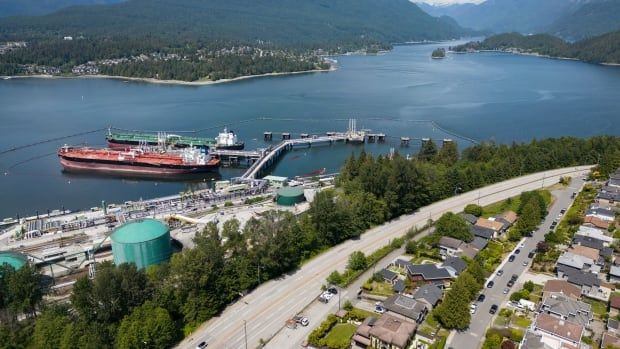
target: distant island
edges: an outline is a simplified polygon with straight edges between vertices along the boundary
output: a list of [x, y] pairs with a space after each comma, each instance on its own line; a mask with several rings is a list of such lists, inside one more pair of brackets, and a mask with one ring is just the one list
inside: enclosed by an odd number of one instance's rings
[[578, 60], [590, 63], [610, 65], [620, 65], [620, 31], [617, 32], [613, 32], [571, 43], [565, 41], [552, 35], [544, 34], [530, 35], [526, 36], [516, 33], [508, 33], [491, 36], [483, 41], [470, 42], [465, 44], [449, 48], [455, 52], [466, 52], [497, 51], [518, 54], [525, 54], [553, 58]]
[[[184, 0], [129, 0], [110, 5], [68, 7], [44, 16], [21, 16], [0, 18], [0, 76], [41, 76], [64, 77], [89, 76], [134, 78], [154, 82], [179, 82], [206, 83], [230, 80], [248, 76], [329, 70], [334, 68], [326, 56], [351, 52], [374, 53], [390, 49], [395, 42], [454, 39], [470, 33], [448, 18], [435, 18], [422, 11], [414, 4], [405, 0], [337, 0], [326, 2], [301, 2], [297, 0], [280, 0], [277, 7], [259, 1], [243, 0], [214, 0], [206, 1]], [[86, 3], [91, 0], [72, 0]], [[105, 0], [106, 4], [119, 1]]]
[[440, 59], [445, 58], [446, 52], [447, 51], [443, 48], [438, 48], [434, 50], [433, 49], [431, 56], [434, 59]]

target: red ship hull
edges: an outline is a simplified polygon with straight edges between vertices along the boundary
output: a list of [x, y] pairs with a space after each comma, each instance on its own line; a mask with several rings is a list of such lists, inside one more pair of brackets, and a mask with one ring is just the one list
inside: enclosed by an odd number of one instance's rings
[[203, 163], [187, 163], [180, 155], [170, 154], [148, 153], [139, 153], [134, 156], [128, 156], [128, 154], [118, 150], [98, 149], [85, 149], [61, 148], [58, 152], [61, 164], [66, 171], [102, 172], [129, 175], [165, 176], [193, 174], [217, 171], [221, 162], [217, 159], [209, 159]]

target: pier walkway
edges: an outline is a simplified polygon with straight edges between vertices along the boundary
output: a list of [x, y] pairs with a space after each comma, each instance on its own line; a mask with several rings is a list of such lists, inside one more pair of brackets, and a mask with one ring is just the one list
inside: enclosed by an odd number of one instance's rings
[[305, 145], [310, 146], [317, 143], [329, 143], [346, 141], [348, 138], [347, 134], [341, 133], [343, 134], [334, 134], [327, 136], [322, 136], [309, 138], [291, 139], [287, 139], [283, 140], [274, 147], [267, 150], [262, 157], [251, 166], [241, 177], [242, 180], [255, 179], [260, 173], [276, 163], [285, 152], [290, 150], [299, 145]]

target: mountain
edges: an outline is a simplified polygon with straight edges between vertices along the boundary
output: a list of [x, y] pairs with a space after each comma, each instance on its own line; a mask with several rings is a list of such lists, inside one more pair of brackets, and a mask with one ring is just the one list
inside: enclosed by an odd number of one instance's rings
[[549, 28], [547, 32], [572, 40], [577, 40], [610, 32], [620, 30], [620, 0], [599, 0], [586, 3], [576, 9], [565, 14], [557, 19]]
[[357, 40], [372, 40], [386, 42], [451, 39], [467, 33], [451, 19], [432, 17], [407, 0], [190, 0], [130, 0], [125, 2], [103, 6], [82, 6], [66, 8], [52, 14], [36, 17], [11, 17], [0, 20], [0, 34], [5, 38], [16, 38], [25, 36], [66, 35], [102, 36], [125, 35], [146, 35], [180, 37], [193, 37], [202, 40], [212, 40], [269, 41], [279, 43], [307, 43], [338, 42]]
[[545, 31], [554, 20], [569, 12], [585, 0], [488, 0], [479, 4], [458, 4], [446, 6], [434, 6], [423, 3], [419, 4], [422, 9], [431, 15], [438, 16], [444, 15], [454, 18], [461, 26], [478, 30], [489, 30], [495, 32], [509, 32], [514, 31], [524, 33], [532, 33]]
[[48, 14], [63, 8], [79, 5], [87, 5], [108, 4], [126, 1], [124, 0], [0, 0], [0, 17], [17, 16], [27, 16]]
[[597, 36], [572, 43], [567, 42], [557, 37], [547, 34], [541, 34], [525, 36], [518, 33], [508, 33], [496, 35], [490, 37], [481, 42], [472, 42], [452, 48], [454, 51], [461, 52], [484, 50], [494, 50], [518, 53], [536, 54], [559, 58], [572, 58], [591, 63], [609, 63], [620, 64], [620, 31], [617, 31]]

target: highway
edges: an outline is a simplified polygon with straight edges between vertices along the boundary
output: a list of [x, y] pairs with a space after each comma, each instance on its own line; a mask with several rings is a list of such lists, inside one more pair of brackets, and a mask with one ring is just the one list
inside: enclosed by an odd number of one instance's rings
[[[518, 195], [524, 191], [537, 189], [558, 182], [561, 176], [569, 176], [576, 177], [588, 172], [590, 166], [581, 166], [561, 169], [523, 176], [452, 197], [422, 208], [416, 213], [404, 216], [369, 230], [357, 240], [350, 240], [332, 248], [308, 262], [295, 272], [264, 284], [225, 309], [220, 315], [206, 322], [179, 344], [179, 348], [193, 348], [202, 341], [206, 341], [211, 348], [255, 348], [263, 341], [270, 339], [281, 330], [287, 320], [313, 302], [320, 292], [320, 288], [326, 278], [334, 269], [343, 270], [352, 251], [359, 250], [368, 254], [389, 243], [391, 239], [404, 235], [407, 230], [415, 226], [422, 227], [430, 218], [436, 220], [444, 213], [449, 211], [460, 212], [468, 203], [477, 203], [485, 205]], [[311, 325], [303, 329], [308, 331], [319, 324], [315, 320]], [[318, 318], [326, 316], [330, 307], [324, 307], [324, 314], [317, 314]], [[330, 304], [336, 303], [332, 300]]]
[[[509, 256], [515, 253], [510, 253], [485, 283], [485, 287], [482, 292], [486, 297], [484, 301], [478, 304], [478, 310], [473, 314], [469, 329], [461, 332], [456, 332], [450, 337], [446, 346], [461, 349], [477, 349], [482, 345], [486, 331], [491, 324], [495, 316], [489, 313], [490, 308], [494, 303], [501, 309], [503, 304], [509, 300], [510, 294], [521, 289], [524, 282], [521, 277], [531, 264], [531, 259], [527, 257], [528, 253], [536, 248], [537, 243], [544, 240], [544, 236], [554, 219], [558, 218], [561, 209], [566, 209], [572, 204], [571, 193], [580, 191], [584, 182], [579, 175], [572, 179], [570, 186], [553, 192], [555, 201], [549, 209], [549, 213], [532, 237], [523, 239], [524, 248], [518, 246], [514, 249], [520, 249], [520, 253], [516, 255], [514, 262], [508, 262]], [[502, 293], [513, 274], [519, 275], [519, 279], [507, 294]], [[491, 288], [486, 288], [486, 284], [493, 279], [495, 285]], [[503, 270], [502, 276], [497, 276], [497, 270]], [[528, 262], [528, 266], [522, 266], [524, 261]]]

